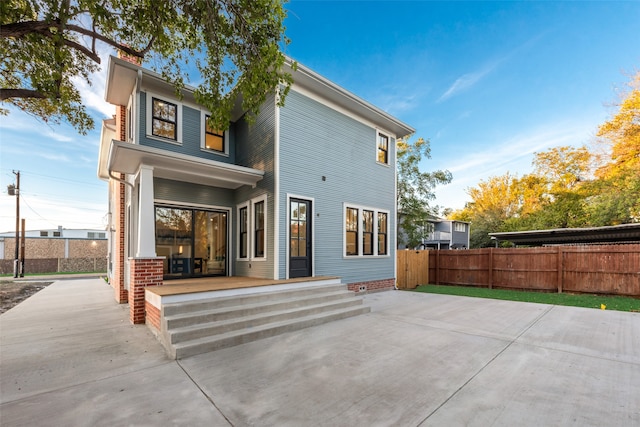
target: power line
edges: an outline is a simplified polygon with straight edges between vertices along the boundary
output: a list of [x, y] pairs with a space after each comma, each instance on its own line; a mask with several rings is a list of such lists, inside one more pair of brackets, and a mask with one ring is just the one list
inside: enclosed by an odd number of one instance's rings
[[[84, 185], [88, 186], [103, 187], [103, 185], [107, 185], [105, 182], [104, 184], [98, 183], [93, 183], [85, 181], [75, 180], [48, 175], [36, 173], [36, 172], [21, 170], [21, 174], [22, 172], [23, 176], [26, 171], [29, 175], [41, 177], [59, 181], [65, 182]], [[4, 170], [9, 170], [11, 169], [1, 168]]]

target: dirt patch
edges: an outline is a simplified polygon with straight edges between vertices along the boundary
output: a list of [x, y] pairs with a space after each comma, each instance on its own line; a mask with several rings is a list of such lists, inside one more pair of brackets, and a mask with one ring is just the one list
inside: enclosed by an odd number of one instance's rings
[[6, 280], [0, 280], [0, 314], [5, 312], [49, 285], [54, 282], [17, 282]]

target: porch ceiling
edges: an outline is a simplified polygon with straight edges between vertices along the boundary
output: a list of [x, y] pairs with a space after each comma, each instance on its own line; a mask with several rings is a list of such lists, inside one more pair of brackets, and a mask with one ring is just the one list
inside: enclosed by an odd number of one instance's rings
[[142, 165], [152, 166], [154, 170], [154, 177], [200, 184], [231, 189], [236, 189], [244, 185], [254, 186], [264, 177], [264, 171], [190, 156], [176, 153], [172, 153], [154, 148], [112, 140], [108, 158], [108, 171], [127, 174], [137, 174]]

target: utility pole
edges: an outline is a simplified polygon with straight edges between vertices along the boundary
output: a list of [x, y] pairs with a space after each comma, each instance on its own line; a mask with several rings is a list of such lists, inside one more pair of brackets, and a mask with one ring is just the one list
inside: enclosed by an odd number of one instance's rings
[[20, 212], [19, 205], [20, 183], [20, 171], [13, 171], [14, 175], [16, 175], [16, 185], [8, 185], [8, 195], [16, 195], [16, 222], [15, 245], [14, 272], [14, 278], [18, 278], [20, 266], [19, 263], [19, 251], [20, 243], [19, 239], [20, 225]]
[[20, 256], [19, 275], [20, 277], [24, 277], [25, 269], [24, 270], [25, 262], [25, 243], [26, 233], [25, 220], [23, 217], [21, 220], [21, 230], [22, 228], [21, 237], [21, 241], [20, 245], [21, 247]]

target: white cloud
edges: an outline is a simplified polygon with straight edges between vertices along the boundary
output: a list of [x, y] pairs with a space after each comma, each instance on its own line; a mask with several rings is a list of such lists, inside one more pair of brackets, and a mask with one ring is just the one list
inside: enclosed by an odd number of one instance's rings
[[109, 56], [113, 51], [106, 49], [98, 54], [101, 59], [100, 70], [90, 75], [91, 86], [82, 78], [76, 78], [72, 80], [78, 89], [82, 97], [84, 105], [88, 108], [97, 111], [105, 117], [111, 117], [115, 112], [114, 106], [108, 103], [104, 100], [105, 87]]
[[470, 89], [498, 68], [502, 64], [517, 54], [528, 49], [540, 41], [545, 36], [546, 32], [544, 32], [528, 40], [519, 46], [509, 52], [500, 58], [486, 64], [477, 70], [464, 74], [456, 79], [454, 83], [443, 93], [437, 101], [439, 103]]

